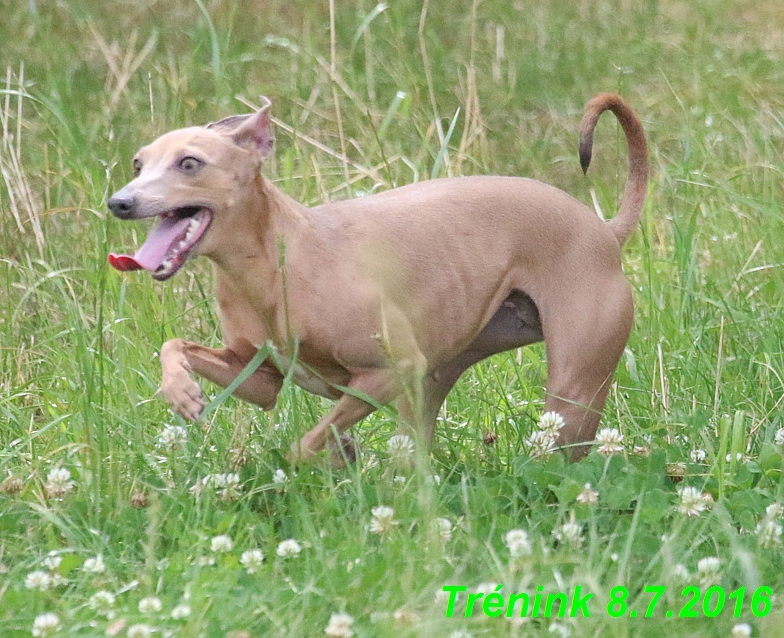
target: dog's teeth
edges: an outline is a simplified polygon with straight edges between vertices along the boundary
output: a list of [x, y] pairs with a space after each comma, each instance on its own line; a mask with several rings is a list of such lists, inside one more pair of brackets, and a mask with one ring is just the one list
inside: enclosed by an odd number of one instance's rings
[[162, 262], [161, 267], [165, 270], [163, 271], [167, 271], [172, 267], [173, 263], [171, 259], [167, 259]]
[[190, 223], [186, 232], [185, 241], [188, 242], [194, 237], [200, 225], [199, 220], [194, 218]]

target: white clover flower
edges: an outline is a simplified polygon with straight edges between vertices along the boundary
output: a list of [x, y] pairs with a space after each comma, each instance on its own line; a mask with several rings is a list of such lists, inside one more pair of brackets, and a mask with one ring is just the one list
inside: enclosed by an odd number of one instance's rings
[[189, 489], [190, 494], [195, 498], [198, 498], [204, 490], [209, 485], [210, 477], [208, 474], [207, 476], [196, 480], [195, 482]]
[[393, 478], [393, 482], [397, 484], [405, 484], [407, 481], [407, 477], [403, 475], [397, 475]]
[[369, 472], [371, 470], [375, 468], [380, 467], [380, 462], [378, 458], [375, 454], [371, 454], [368, 459], [364, 461], [362, 469], [363, 473]]
[[765, 519], [772, 520], [780, 518], [784, 515], [784, 508], [782, 508], [781, 504], [777, 502], [771, 504], [766, 507], [766, 514]]
[[194, 498], [198, 498], [207, 486], [207, 484], [203, 478], [199, 478], [201, 479], [196, 479], [196, 482], [188, 488], [188, 490]]
[[472, 634], [466, 630], [461, 629], [450, 633], [449, 638], [474, 638], [473, 634]]
[[65, 468], [60, 467], [54, 469], [48, 474], [46, 483], [43, 486], [48, 497], [56, 499], [63, 497], [72, 491], [75, 482], [70, 479], [71, 475], [69, 470]]
[[129, 627], [126, 634], [128, 638], [149, 638], [153, 632], [153, 628], [146, 624], [135, 624]]
[[565, 422], [562, 416], [556, 412], [550, 411], [541, 415], [537, 426], [541, 431], [545, 432], [554, 438], [557, 438], [561, 429], [565, 426]]
[[57, 569], [61, 563], [62, 557], [58, 555], [55, 551], [51, 551], [43, 561], [44, 566], [51, 571]]
[[637, 456], [644, 457], [650, 457], [650, 448], [646, 446], [636, 445], [632, 448], [632, 453]]
[[707, 459], [707, 452], [702, 449], [693, 449], [690, 453], [690, 457], [693, 462], [697, 463], [701, 463]]
[[[212, 475], [207, 475], [204, 480], [212, 484], [212, 486], [216, 489], [224, 488], [230, 483], [229, 474], [214, 474]], [[209, 478], [209, 481], [206, 480]]]
[[552, 622], [549, 627], [548, 633], [552, 634], [556, 634], [560, 638], [570, 638], [571, 634], [571, 630], [568, 625], [558, 622]]
[[52, 587], [60, 587], [64, 586], [68, 584], [68, 580], [57, 572], [51, 572], [50, 574]]
[[279, 468], [274, 473], [271, 481], [275, 484], [281, 485], [287, 483], [289, 479], [284, 470]]
[[151, 595], [150, 597], [146, 597], [140, 600], [138, 604], [138, 609], [140, 613], [145, 614], [159, 613], [162, 609], [162, 603], [160, 599]]
[[332, 613], [328, 624], [324, 633], [332, 638], [350, 638], [355, 634], [350, 628], [354, 622], [354, 618], [348, 614], [344, 613]]
[[782, 544], [782, 526], [774, 521], [770, 520], [765, 522], [758, 524], [756, 528], [756, 533], [758, 537], [758, 544], [760, 547], [768, 549]]
[[720, 582], [721, 577], [720, 566], [720, 560], [716, 557], [707, 557], [698, 561], [697, 567], [700, 583], [704, 587], [706, 587]]
[[425, 479], [426, 484], [436, 486], [440, 486], [441, 482], [441, 478], [439, 474], [435, 474], [433, 475], [428, 475]]
[[555, 451], [556, 447], [556, 437], [549, 432], [538, 430], [534, 430], [531, 434], [523, 443], [529, 450], [529, 454], [533, 457], [547, 457]]
[[25, 579], [25, 587], [32, 590], [45, 591], [52, 586], [52, 578], [48, 572], [38, 570], [28, 573]]
[[180, 620], [186, 618], [190, 616], [192, 611], [190, 606], [186, 604], [179, 604], [173, 608], [170, 615], [172, 619], [176, 620]]
[[402, 434], [398, 434], [391, 437], [387, 443], [387, 451], [389, 455], [391, 465], [396, 468], [403, 469], [410, 468], [414, 461], [415, 447], [414, 442], [409, 435]]
[[264, 555], [262, 551], [258, 549], [253, 549], [243, 552], [240, 559], [240, 563], [246, 568], [247, 573], [251, 574], [261, 569], [264, 558]]
[[517, 558], [523, 556], [532, 554], [532, 548], [526, 531], [521, 529], [514, 529], [507, 532], [504, 538], [505, 544], [509, 550], [512, 557]]
[[398, 523], [394, 518], [394, 510], [386, 506], [378, 506], [371, 509], [372, 517], [370, 527], [370, 531], [383, 537], [390, 533]]
[[115, 615], [113, 608], [117, 599], [111, 592], [100, 590], [91, 596], [88, 602], [89, 607], [98, 614], [103, 615], [110, 619], [112, 619]]
[[451, 522], [448, 518], [437, 518], [436, 521], [436, 527], [443, 543], [448, 543], [452, 538], [452, 532], [453, 526]]
[[582, 504], [594, 505], [598, 502], [599, 493], [592, 489], [591, 483], [586, 483], [583, 490], [576, 498], [576, 501]]
[[582, 526], [575, 521], [574, 517], [574, 513], [572, 513], [570, 521], [557, 528], [552, 531], [552, 535], [560, 542], [565, 542], [575, 548], [579, 548], [584, 540], [582, 534]]
[[86, 559], [82, 567], [85, 572], [94, 573], [101, 573], [105, 571], [105, 565], [103, 561], [102, 555], [99, 554], [95, 557]]
[[34, 620], [32, 631], [32, 635], [36, 637], [41, 637], [46, 636], [58, 630], [60, 626], [60, 622], [58, 616], [53, 613], [45, 613], [37, 616]]
[[690, 486], [686, 486], [678, 488], [678, 493], [680, 497], [680, 502], [677, 507], [678, 511], [682, 514], [688, 517], [694, 516], [698, 516], [705, 510], [707, 505], [705, 500], [701, 491], [694, 487]]
[[239, 481], [240, 479], [238, 473], [229, 473], [227, 474], [216, 474], [212, 476], [212, 483], [219, 497], [225, 500], [236, 500], [240, 495]]
[[480, 593], [486, 596], [491, 593], [493, 593], [498, 586], [498, 583], [485, 581], [480, 583], [476, 586], [475, 591], [478, 595]]
[[607, 456], [615, 454], [619, 454], [624, 451], [623, 442], [624, 437], [618, 429], [614, 428], [603, 428], [596, 434], [596, 441], [599, 445], [597, 451], [601, 454]]
[[674, 579], [680, 582], [688, 582], [691, 577], [689, 572], [685, 565], [678, 563], [673, 566], [671, 570], [671, 574]]
[[201, 556], [193, 560], [192, 564], [202, 567], [211, 566], [215, 564], [215, 560], [214, 557], [208, 556]]
[[775, 434], [774, 440], [775, 444], [780, 446], [784, 446], [784, 427], [780, 427], [782, 428], [778, 428]]
[[171, 452], [181, 448], [187, 444], [188, 436], [187, 430], [181, 426], [177, 426], [167, 425], [158, 436], [158, 441], [157, 445], [164, 448], [166, 451]]
[[215, 553], [225, 553], [230, 552], [233, 548], [233, 541], [229, 535], [219, 535], [211, 538], [211, 550]]
[[734, 625], [731, 630], [731, 638], [749, 638], [752, 634], [752, 629], [750, 625], [746, 623], [740, 623]]
[[582, 532], [582, 526], [574, 522], [570, 522], [563, 525], [556, 536], [557, 540], [565, 540], [575, 547], [580, 547], [583, 541]]
[[276, 554], [282, 558], [292, 558], [298, 556], [302, 549], [299, 543], [294, 539], [289, 539], [281, 542], [276, 549]]
[[[436, 591], [435, 596], [435, 601], [439, 606], [447, 603], [452, 593], [441, 588]], [[456, 596], [460, 592], [455, 592]]]

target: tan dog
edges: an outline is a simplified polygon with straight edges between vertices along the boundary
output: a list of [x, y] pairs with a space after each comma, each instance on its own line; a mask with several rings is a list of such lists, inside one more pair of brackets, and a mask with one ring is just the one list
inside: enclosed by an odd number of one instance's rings
[[[213, 261], [225, 349], [211, 349], [178, 338], [164, 343], [161, 354], [163, 395], [185, 419], [196, 419], [204, 407], [200, 387], [190, 376], [192, 372], [224, 387], [235, 379], [263, 343], [271, 340], [280, 356], [268, 358], [234, 394], [266, 409], [272, 408], [293, 359], [293, 381], [308, 391], [338, 400], [335, 406], [293, 449], [297, 458], [309, 458], [375, 409], [365, 398], [384, 405], [396, 398], [404, 421], [425, 424], [424, 436], [429, 444], [439, 409], [452, 386], [468, 367], [490, 355], [545, 339], [548, 368], [546, 410], [558, 412], [566, 421], [558, 442], [564, 446], [593, 440], [616, 366], [627, 342], [633, 319], [632, 295], [621, 269], [620, 248], [637, 224], [647, 190], [647, 148], [641, 123], [617, 95], [601, 93], [588, 102], [581, 126], [580, 159], [584, 171], [590, 163], [593, 131], [602, 112], [609, 109], [619, 118], [629, 145], [629, 174], [619, 214], [606, 224], [590, 209], [562, 191], [538, 181], [512, 177], [464, 177], [426, 181], [371, 196], [306, 208], [275, 188], [260, 172], [273, 147], [268, 101], [254, 114], [233, 116], [211, 125], [172, 131], [140, 150], [133, 161], [135, 178], [107, 202], [119, 219], [161, 218], [135, 256], [110, 254], [111, 264], [121, 270], [146, 269], [159, 281], [174, 275], [189, 255], [204, 255]], [[576, 446], [572, 455], [579, 458], [588, 447]]]

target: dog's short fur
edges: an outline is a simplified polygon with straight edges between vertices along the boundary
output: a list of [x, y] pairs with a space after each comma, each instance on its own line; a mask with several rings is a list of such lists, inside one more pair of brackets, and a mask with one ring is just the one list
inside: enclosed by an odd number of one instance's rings
[[[273, 141], [268, 102], [254, 114], [233, 116], [209, 125], [172, 131], [140, 150], [134, 159], [135, 178], [108, 201], [109, 209], [120, 219], [162, 218], [135, 257], [111, 254], [110, 261], [120, 270], [147, 268], [157, 280], [170, 277], [190, 255], [205, 255], [214, 263], [224, 349], [212, 349], [176, 338], [164, 344], [161, 353], [163, 394], [178, 414], [196, 420], [204, 406], [193, 372], [225, 387], [236, 378], [261, 345], [271, 339], [281, 357], [267, 359], [234, 394], [269, 410], [294, 359], [293, 380], [306, 390], [338, 400], [333, 409], [292, 448], [296, 458], [308, 458], [375, 409], [363, 396], [383, 405], [397, 398], [400, 415], [408, 424], [422, 423], [429, 443], [439, 409], [452, 386], [468, 367], [494, 353], [545, 340], [548, 368], [545, 408], [565, 418], [559, 444], [580, 444], [593, 440], [616, 366], [626, 344], [633, 320], [632, 294], [621, 270], [620, 248], [637, 224], [647, 190], [647, 148], [641, 123], [617, 95], [601, 93], [588, 102], [580, 130], [580, 160], [585, 171], [590, 161], [593, 131], [602, 112], [610, 109], [619, 119], [629, 145], [629, 176], [618, 216], [608, 222], [601, 221], [592, 210], [556, 188], [534, 180], [512, 177], [463, 177], [425, 181], [370, 196], [306, 208], [275, 188], [261, 173], [261, 164], [272, 152]], [[573, 457], [582, 455], [586, 447], [572, 446]]]

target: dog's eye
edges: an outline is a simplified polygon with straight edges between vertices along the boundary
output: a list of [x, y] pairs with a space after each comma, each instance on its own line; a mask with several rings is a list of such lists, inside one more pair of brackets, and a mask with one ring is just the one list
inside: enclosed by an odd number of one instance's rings
[[142, 165], [141, 161], [138, 159], [134, 159], [133, 162], [133, 173], [134, 177], [138, 176], [139, 175], [141, 171]]
[[183, 171], [188, 172], [194, 172], [203, 166], [203, 162], [197, 158], [188, 156], [184, 158], [180, 161], [179, 166]]

